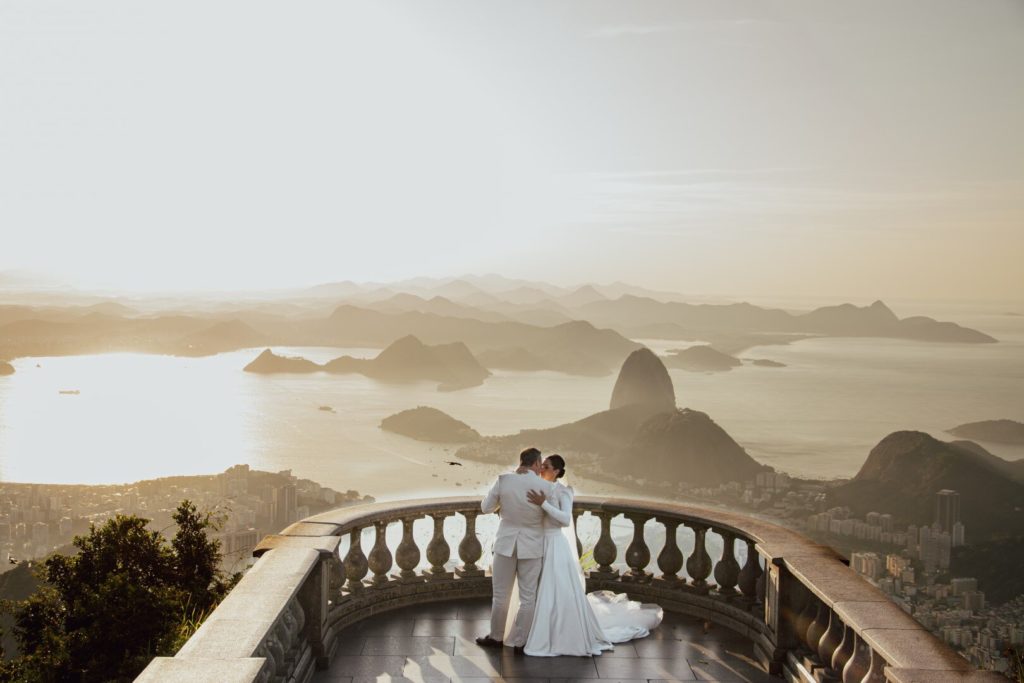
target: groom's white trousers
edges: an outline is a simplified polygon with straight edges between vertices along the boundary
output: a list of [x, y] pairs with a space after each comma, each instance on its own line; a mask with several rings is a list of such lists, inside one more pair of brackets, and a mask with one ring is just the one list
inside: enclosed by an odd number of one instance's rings
[[[505, 644], [511, 646], [524, 646], [532, 626], [536, 604], [536, 598], [543, 558], [518, 559], [513, 549], [513, 556], [494, 555], [492, 565], [492, 579], [493, 591], [491, 621], [491, 637], [497, 640], [505, 640]], [[508, 638], [504, 639], [513, 586], [517, 580], [520, 606]]]

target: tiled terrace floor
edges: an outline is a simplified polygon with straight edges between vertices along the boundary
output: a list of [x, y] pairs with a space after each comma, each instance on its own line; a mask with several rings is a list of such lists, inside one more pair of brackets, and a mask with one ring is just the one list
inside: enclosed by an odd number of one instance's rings
[[702, 620], [668, 613], [662, 625], [650, 637], [617, 646], [614, 651], [595, 658], [570, 657], [540, 658], [513, 655], [510, 649], [499, 652], [478, 647], [473, 639], [488, 632], [489, 599], [418, 606], [375, 617], [349, 628], [340, 637], [338, 649], [329, 669], [316, 674], [315, 683], [360, 683], [372, 681], [408, 681], [417, 683], [494, 681], [556, 683], [588, 679], [623, 681], [714, 681], [738, 683], [777, 683], [780, 679], [769, 676], [755, 662], [752, 642], [717, 625], [705, 634]]

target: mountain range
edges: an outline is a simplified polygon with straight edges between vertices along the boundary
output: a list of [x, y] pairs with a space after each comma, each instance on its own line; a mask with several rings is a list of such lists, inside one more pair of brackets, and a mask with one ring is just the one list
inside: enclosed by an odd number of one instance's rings
[[569, 288], [490, 275], [438, 280], [424, 278], [384, 284], [338, 282], [305, 289], [230, 296], [222, 299], [112, 298], [63, 295], [58, 305], [0, 305], [0, 355], [6, 358], [40, 355], [67, 355], [123, 351], [199, 356], [240, 349], [274, 346], [353, 346], [381, 348], [398, 338], [412, 334], [428, 344], [463, 343], [489, 369], [552, 370], [581, 375], [604, 375], [613, 372], [638, 345], [632, 339], [702, 340], [724, 355], [734, 355], [753, 345], [784, 343], [809, 336], [869, 336], [963, 343], [992, 343], [992, 336], [952, 323], [921, 317], [898, 318], [881, 300], [864, 307], [845, 304], [798, 312], [739, 303], [691, 303], [676, 294], [648, 290], [620, 283]]

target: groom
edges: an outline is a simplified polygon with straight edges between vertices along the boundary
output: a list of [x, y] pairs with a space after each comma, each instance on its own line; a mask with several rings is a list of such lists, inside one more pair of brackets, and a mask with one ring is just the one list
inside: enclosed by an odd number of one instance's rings
[[500, 521], [495, 541], [492, 574], [493, 595], [490, 634], [476, 639], [477, 644], [486, 647], [502, 647], [513, 585], [518, 582], [520, 606], [506, 644], [520, 651], [525, 644], [533, 622], [537, 589], [542, 565], [544, 512], [541, 507], [527, 501], [527, 493], [534, 490], [548, 496], [553, 485], [538, 476], [542, 460], [540, 450], [530, 447], [521, 453], [519, 470], [499, 476], [482, 502], [481, 507], [483, 514], [499, 511]]

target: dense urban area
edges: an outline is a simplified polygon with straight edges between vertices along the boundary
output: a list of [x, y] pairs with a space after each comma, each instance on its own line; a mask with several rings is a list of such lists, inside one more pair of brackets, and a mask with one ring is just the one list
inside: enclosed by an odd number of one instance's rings
[[237, 465], [218, 475], [170, 477], [122, 485], [86, 486], [0, 483], [0, 561], [5, 570], [23, 561], [41, 558], [70, 544], [74, 536], [86, 533], [91, 524], [99, 525], [116, 515], [137, 515], [149, 520], [149, 528], [169, 536], [174, 534], [173, 512], [182, 499], [192, 500], [200, 510], [211, 512], [217, 524], [216, 537], [220, 540], [225, 569], [236, 571], [246, 568], [252, 561], [251, 551], [261, 538], [319, 511], [373, 500], [354, 491], [338, 492], [306, 479], [298, 479], [287, 470], [276, 473], [253, 470], [247, 465]]
[[976, 577], [951, 575], [950, 568], [952, 550], [965, 544], [970, 536], [960, 517], [960, 494], [948, 489], [935, 492], [935, 517], [932, 525], [896, 527], [892, 514], [882, 511], [868, 513], [864, 519], [854, 517], [847, 507], [826, 508], [826, 483], [792, 479], [783, 473], [766, 472], [747, 483], [732, 482], [715, 488], [680, 489], [679, 493], [721, 503], [741, 506], [796, 529], [810, 537], [837, 548], [849, 556], [851, 568], [890, 597], [901, 608], [980, 668], [1007, 673], [1012, 665], [1007, 650], [1024, 646], [1024, 595], [997, 606], [989, 603]]

